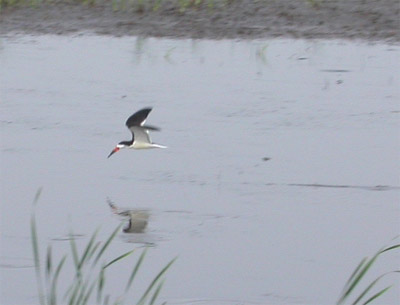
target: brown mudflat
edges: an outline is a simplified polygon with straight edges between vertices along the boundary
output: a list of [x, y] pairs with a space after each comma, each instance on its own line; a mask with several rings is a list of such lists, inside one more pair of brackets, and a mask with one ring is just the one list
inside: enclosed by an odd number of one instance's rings
[[[237, 38], [246, 39], [279, 37], [290, 38], [338, 38], [393, 42], [400, 42], [400, 5], [398, 0], [262, 0], [219, 0], [187, 1], [187, 7], [181, 6], [178, 0], [146, 1], [117, 1], [93, 0], [91, 5], [84, 4], [85, 1], [59, 0], [47, 1], [43, 0], [41, 5], [16, 5], [2, 7], [0, 14], [0, 35], [5, 36], [16, 33], [25, 34], [65, 34], [88, 33], [117, 36], [134, 35], [187, 38]], [[124, 5], [117, 3], [129, 3]]]

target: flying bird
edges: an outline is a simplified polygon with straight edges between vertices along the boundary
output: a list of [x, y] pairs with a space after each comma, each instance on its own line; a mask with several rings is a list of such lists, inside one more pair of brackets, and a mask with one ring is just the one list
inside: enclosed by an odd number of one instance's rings
[[159, 148], [165, 148], [167, 147], [162, 145], [153, 143], [150, 138], [149, 133], [150, 130], [157, 131], [161, 130], [157, 127], [146, 125], [144, 124], [152, 108], [145, 108], [138, 111], [132, 115], [128, 118], [125, 124], [132, 134], [132, 140], [128, 141], [122, 141], [118, 143], [108, 156], [108, 158], [115, 153], [124, 148], [142, 149]]

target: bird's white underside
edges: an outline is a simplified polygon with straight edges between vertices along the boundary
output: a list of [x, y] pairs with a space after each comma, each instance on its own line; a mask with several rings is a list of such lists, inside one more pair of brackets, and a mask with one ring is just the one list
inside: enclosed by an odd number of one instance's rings
[[158, 144], [152, 143], [152, 142], [149, 135], [149, 130], [145, 128], [137, 126], [133, 126], [129, 128], [133, 134], [134, 136], [134, 141], [132, 145], [128, 146], [122, 144], [118, 144], [117, 147], [121, 149], [123, 148], [140, 149], [162, 148], [166, 148], [168, 147]]
[[134, 126], [130, 128], [131, 131], [134, 135], [134, 141], [130, 148], [137, 149], [162, 148], [166, 148], [165, 146], [153, 143], [152, 142], [149, 135], [149, 130], [145, 128]]
[[133, 145], [129, 146], [129, 148], [138, 149], [143, 149], [160, 148], [166, 148], [166, 146], [161, 145], [153, 143], [143, 142], [134, 141]]

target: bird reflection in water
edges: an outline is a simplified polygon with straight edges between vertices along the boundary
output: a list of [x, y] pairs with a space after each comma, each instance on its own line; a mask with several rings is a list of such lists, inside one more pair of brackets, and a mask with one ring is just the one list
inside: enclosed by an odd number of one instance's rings
[[114, 214], [120, 217], [128, 219], [128, 224], [123, 229], [123, 233], [144, 233], [147, 227], [149, 219], [149, 211], [141, 209], [123, 209], [119, 208], [107, 197], [107, 202], [111, 209]]

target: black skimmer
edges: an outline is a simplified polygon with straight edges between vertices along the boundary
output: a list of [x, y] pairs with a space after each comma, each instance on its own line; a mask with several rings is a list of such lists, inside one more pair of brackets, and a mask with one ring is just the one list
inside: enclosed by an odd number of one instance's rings
[[143, 149], [158, 148], [166, 148], [166, 146], [161, 145], [153, 143], [150, 138], [149, 134], [149, 130], [159, 131], [160, 129], [154, 126], [144, 125], [145, 122], [152, 108], [145, 108], [138, 111], [132, 115], [128, 118], [125, 124], [132, 134], [132, 140], [128, 141], [122, 141], [118, 143], [108, 156], [109, 157], [123, 148]]

